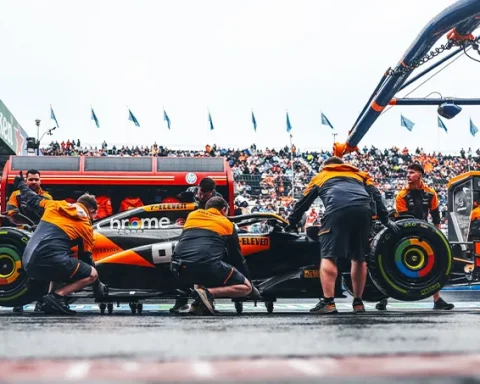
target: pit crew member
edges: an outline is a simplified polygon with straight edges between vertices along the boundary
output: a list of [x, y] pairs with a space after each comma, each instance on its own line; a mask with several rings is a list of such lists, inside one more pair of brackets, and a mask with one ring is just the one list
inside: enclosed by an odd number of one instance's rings
[[[14, 216], [19, 213], [27, 217], [34, 225], [38, 224], [43, 213], [43, 209], [39, 209], [38, 211], [33, 211], [27, 207], [26, 202], [21, 197], [20, 190], [16, 189], [11, 195], [7, 203], [7, 216]], [[41, 184], [40, 171], [33, 169], [29, 169], [26, 174], [26, 186], [29, 188], [40, 196], [45, 199], [52, 199], [52, 196], [41, 188]], [[23, 306], [18, 306], [13, 308], [13, 312], [18, 313], [23, 312]], [[35, 311], [40, 311], [41, 303], [38, 301], [35, 307]]]
[[[407, 186], [398, 193], [396, 199], [396, 210], [400, 216], [403, 214], [413, 215], [416, 219], [427, 221], [429, 213], [436, 228], [440, 229], [441, 220], [439, 210], [439, 203], [436, 191], [425, 185], [422, 179], [424, 172], [423, 166], [417, 163], [412, 163], [407, 168]], [[434, 304], [433, 309], [442, 310], [450, 310], [454, 308], [453, 304], [445, 302], [440, 296], [439, 291], [433, 295]], [[376, 309], [381, 310], [386, 310], [388, 302], [386, 299], [381, 301], [376, 305]]]
[[337, 262], [348, 257], [352, 260], [351, 267], [351, 273], [354, 296], [352, 305], [354, 312], [364, 312], [365, 308], [362, 299], [367, 273], [365, 258], [369, 247], [369, 239], [372, 222], [372, 215], [376, 212], [382, 223], [395, 233], [399, 232], [398, 226], [388, 219], [388, 211], [384, 205], [379, 191], [374, 185], [370, 176], [351, 165], [345, 164], [341, 158], [331, 157], [324, 162], [321, 170], [311, 181], [303, 193], [303, 197], [297, 202], [289, 218], [289, 225], [286, 230], [292, 230], [317, 197], [321, 199], [325, 208], [324, 215], [319, 233], [319, 239], [321, 250], [320, 277], [323, 293], [323, 298], [310, 312], [316, 314], [330, 314], [338, 312], [334, 301], [335, 283], [338, 275]]
[[[196, 285], [193, 294], [194, 300], [189, 311], [194, 314], [209, 315], [215, 315], [214, 299], [220, 297], [246, 297], [252, 292], [252, 285], [248, 279], [249, 273], [245, 260], [241, 253], [238, 235], [234, 224], [226, 217], [229, 209], [228, 204], [222, 197], [212, 197], [208, 201], [204, 209], [195, 210], [188, 215], [183, 231], [175, 248], [171, 266], [173, 275], [184, 285]], [[235, 266], [225, 262], [227, 258]]]
[[[97, 203], [94, 196], [86, 194], [80, 196], [75, 204], [60, 201], [44, 199], [26, 186], [22, 176], [16, 176], [14, 186], [20, 190], [22, 200], [26, 202], [28, 208], [34, 210], [43, 209], [44, 213], [35, 231], [26, 246], [23, 256], [23, 266], [26, 273], [30, 278], [40, 281], [57, 282], [67, 284], [45, 295], [41, 300], [49, 307], [49, 312], [53, 311], [65, 315], [72, 315], [76, 312], [71, 310], [66, 301], [66, 296], [94, 283], [99, 279], [91, 256], [93, 244], [93, 233], [92, 222], [97, 210]], [[74, 245], [78, 246], [78, 259], [73, 257], [71, 249]]]
[[[223, 199], [222, 195], [216, 191], [216, 185], [215, 181], [211, 178], [205, 176], [199, 183], [198, 187], [192, 187], [186, 190], [193, 193], [199, 209], [205, 209], [205, 206], [209, 199], [213, 197], [219, 197]], [[170, 310], [171, 313], [180, 313], [185, 312], [189, 310], [188, 299], [184, 298], [177, 298], [175, 304]]]

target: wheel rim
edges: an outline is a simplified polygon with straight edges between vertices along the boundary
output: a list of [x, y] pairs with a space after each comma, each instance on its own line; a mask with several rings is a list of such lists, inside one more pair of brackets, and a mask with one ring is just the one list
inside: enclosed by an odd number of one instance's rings
[[5, 286], [10, 284], [16, 281], [20, 274], [21, 264], [21, 260], [17, 252], [13, 249], [5, 247], [0, 247], [0, 286]]
[[427, 276], [432, 270], [435, 260], [435, 255], [430, 245], [424, 241], [418, 238], [408, 238], [403, 240], [398, 246], [395, 253], [395, 264], [398, 270], [404, 275], [412, 279], [418, 279]]

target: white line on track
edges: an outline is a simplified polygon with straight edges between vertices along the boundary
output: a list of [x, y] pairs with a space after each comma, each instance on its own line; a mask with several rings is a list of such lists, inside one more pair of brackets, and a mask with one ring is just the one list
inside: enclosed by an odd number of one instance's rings
[[317, 376], [321, 375], [322, 371], [318, 368], [314, 366], [311, 362], [307, 360], [296, 359], [292, 359], [288, 361], [288, 365], [292, 368], [308, 376]]
[[214, 371], [213, 366], [212, 364], [208, 362], [197, 361], [192, 363], [192, 368], [196, 375], [202, 378], [210, 378], [214, 376]]
[[76, 362], [78, 363], [73, 363], [66, 369], [65, 374], [65, 379], [70, 380], [79, 380], [83, 379], [89, 374], [91, 367], [91, 363], [89, 362]]
[[127, 362], [123, 364], [122, 364], [121, 368], [126, 371], [129, 372], [134, 372], [139, 370], [140, 368], [140, 364], [136, 362]]

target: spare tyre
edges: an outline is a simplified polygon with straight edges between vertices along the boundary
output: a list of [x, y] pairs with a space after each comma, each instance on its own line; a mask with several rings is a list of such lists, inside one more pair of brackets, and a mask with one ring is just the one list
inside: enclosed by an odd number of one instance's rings
[[42, 297], [48, 290], [48, 283], [34, 281], [27, 276], [23, 268], [22, 261], [22, 256], [31, 234], [25, 231], [13, 228], [5, 228], [0, 228], [0, 306], [10, 307], [28, 304]]
[[[367, 275], [366, 282], [362, 296], [362, 300], [369, 302], [378, 302], [384, 299], [388, 299], [388, 296], [378, 289], [376, 285], [373, 282], [368, 273]], [[353, 291], [353, 287], [350, 273], [342, 273], [342, 281], [344, 289], [353, 297], [354, 297]]]
[[453, 261], [453, 255], [450, 245], [442, 232], [429, 223], [414, 219], [406, 219], [396, 222], [401, 229], [399, 235], [394, 235], [389, 229], [385, 229], [376, 235], [372, 243], [371, 251], [369, 255], [368, 266], [371, 278], [377, 287], [388, 296], [403, 301], [414, 301], [423, 299], [431, 296], [440, 290], [447, 282], [452, 269]]

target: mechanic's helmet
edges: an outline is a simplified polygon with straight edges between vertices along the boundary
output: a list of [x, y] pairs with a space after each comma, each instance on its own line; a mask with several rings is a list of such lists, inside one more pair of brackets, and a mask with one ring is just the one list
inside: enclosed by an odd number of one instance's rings
[[180, 202], [177, 198], [173, 197], [167, 197], [163, 199], [161, 203], [164, 204], [170, 203], [171, 204], [180, 203]]

